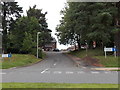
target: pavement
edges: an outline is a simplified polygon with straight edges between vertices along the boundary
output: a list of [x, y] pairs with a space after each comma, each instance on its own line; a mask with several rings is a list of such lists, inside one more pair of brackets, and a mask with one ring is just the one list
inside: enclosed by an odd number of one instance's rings
[[91, 68], [97, 68], [99, 67], [91, 66], [87, 66], [83, 63], [82, 63], [78, 66], [75, 65], [77, 64], [73, 61], [74, 60], [61, 52], [46, 52], [47, 56], [46, 59], [45, 59], [40, 62], [36, 64], [31, 65], [31, 66], [15, 68], [7, 69], [2, 69], [2, 73], [1, 71], [0, 75], [2, 75], [2, 82], [31, 82], [48, 83], [105, 83], [118, 84], [118, 75], [119, 71], [115, 71], [99, 70], [94, 70]]
[[112, 67], [107, 68], [103, 67], [99, 67], [97, 68], [92, 68], [92, 70], [106, 70], [108, 71], [117, 70], [115, 71], [120, 70], [120, 68]]

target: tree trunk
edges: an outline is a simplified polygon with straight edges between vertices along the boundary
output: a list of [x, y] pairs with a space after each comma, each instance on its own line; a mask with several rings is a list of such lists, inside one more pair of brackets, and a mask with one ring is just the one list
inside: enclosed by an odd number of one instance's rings
[[79, 40], [78, 42], [77, 40], [78, 46], [78, 50], [80, 50], [81, 45]]
[[75, 43], [74, 47], [75, 45], [75, 52], [77, 49], [77, 47]]
[[117, 49], [117, 56], [120, 56], [120, 31], [116, 33], [115, 36], [115, 45]]
[[[114, 42], [115, 40], [115, 45], [117, 49], [117, 56], [120, 56], [120, 31], [119, 31], [115, 33], [115, 39]], [[117, 1], [116, 6], [118, 9], [118, 15], [116, 19], [116, 25], [119, 30], [120, 28], [120, 2], [118, 2]]]
[[3, 31], [2, 44], [3, 52], [6, 53], [7, 53], [7, 28], [6, 15], [6, 11], [5, 6], [6, 8], [6, 3], [4, 1], [3, 10], [3, 18], [2, 25]]
[[78, 36], [77, 38], [78, 50], [80, 50], [81, 46], [80, 39]]

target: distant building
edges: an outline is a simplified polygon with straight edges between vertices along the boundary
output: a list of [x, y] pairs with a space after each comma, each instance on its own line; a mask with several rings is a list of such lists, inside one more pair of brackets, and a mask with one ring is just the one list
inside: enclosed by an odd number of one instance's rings
[[55, 38], [53, 38], [53, 39], [50, 43], [45, 45], [44, 48], [45, 51], [50, 51], [56, 48], [57, 46], [57, 42]]

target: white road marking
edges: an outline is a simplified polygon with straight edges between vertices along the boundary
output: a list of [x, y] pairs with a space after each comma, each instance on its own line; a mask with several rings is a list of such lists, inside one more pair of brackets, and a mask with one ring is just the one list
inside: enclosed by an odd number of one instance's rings
[[44, 72], [48, 74], [51, 72], [49, 71]]
[[67, 71], [66, 74], [73, 74], [75, 72]]
[[76, 72], [79, 74], [84, 73], [86, 72], [80, 71]]
[[103, 73], [107, 74], [111, 72], [110, 71], [106, 71]]
[[52, 73], [57, 74], [61, 74], [63, 72], [59, 71], [55, 71]]
[[48, 68], [44, 70], [40, 73], [43, 73], [47, 71], [48, 70], [50, 69]]
[[0, 73], [1, 74], [7, 74], [5, 73]]
[[100, 72], [91, 71], [91, 73], [95, 74], [99, 74]]
[[83, 67], [81, 68], [85, 68], [87, 67]]
[[56, 64], [55, 62], [54, 67]]

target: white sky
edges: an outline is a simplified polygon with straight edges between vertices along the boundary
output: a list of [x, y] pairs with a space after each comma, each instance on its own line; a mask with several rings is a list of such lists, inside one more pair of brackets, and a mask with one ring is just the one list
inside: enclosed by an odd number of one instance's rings
[[[46, 15], [48, 26], [48, 28], [52, 30], [52, 36], [56, 38], [57, 40], [57, 37], [55, 35], [56, 30], [55, 29], [58, 24], [59, 24], [59, 20], [61, 19], [60, 12], [65, 6], [66, 0], [14, 0], [19, 3], [18, 4], [22, 7], [23, 7], [24, 15], [26, 15], [26, 10], [28, 10], [30, 5], [32, 8], [34, 5], [38, 5], [37, 6], [38, 9], [42, 9], [43, 12], [46, 12], [47, 10], [47, 15]], [[64, 49], [68, 47], [68, 46], [61, 45], [58, 43], [57, 42], [57, 47], [60, 49]]]

